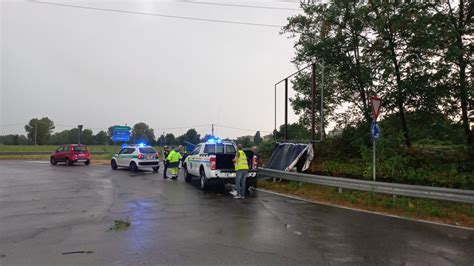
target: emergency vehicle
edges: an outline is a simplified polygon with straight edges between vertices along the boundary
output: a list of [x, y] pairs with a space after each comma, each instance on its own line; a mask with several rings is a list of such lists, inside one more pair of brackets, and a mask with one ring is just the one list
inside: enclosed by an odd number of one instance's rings
[[[237, 150], [236, 144], [230, 141], [224, 141], [220, 139], [211, 138], [206, 142], [198, 144], [187, 157], [183, 162], [183, 166], [185, 177], [185, 181], [190, 182], [195, 175], [200, 178], [201, 189], [206, 190], [212, 182], [230, 183], [235, 182], [236, 173], [233, 160], [236, 154]], [[252, 151], [243, 151], [246, 153], [249, 165], [249, 173], [247, 179], [247, 188], [251, 186], [255, 187], [256, 179], [257, 158], [254, 155]]]
[[115, 154], [111, 160], [111, 166], [114, 171], [119, 167], [125, 167], [130, 169], [130, 171], [135, 172], [141, 169], [149, 169], [151, 168], [154, 172], [158, 172], [159, 168], [159, 156], [157, 152], [153, 147], [142, 144], [136, 145], [130, 145], [122, 147], [119, 153]]

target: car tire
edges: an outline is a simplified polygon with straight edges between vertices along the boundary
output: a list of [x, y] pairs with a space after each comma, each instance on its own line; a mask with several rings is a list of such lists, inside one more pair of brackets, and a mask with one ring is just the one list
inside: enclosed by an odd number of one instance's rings
[[206, 177], [204, 169], [201, 168], [200, 173], [200, 184], [201, 190], [205, 191], [208, 190], [209, 186], [209, 179]]
[[83, 163], [87, 166], [90, 165], [90, 160], [88, 160]]
[[249, 191], [250, 191], [250, 187], [257, 188], [257, 178], [255, 177], [250, 177], [252, 178], [247, 178], [246, 183], [246, 190]]
[[184, 173], [185, 181], [187, 182], [191, 182], [192, 178], [192, 175], [188, 172], [187, 167], [187, 166], [182, 167], [184, 168]]
[[111, 167], [113, 170], [117, 170], [118, 167], [116, 161], [115, 160], [111, 160]]
[[130, 167], [129, 168], [131, 172], [136, 172], [138, 171], [138, 167], [136, 163], [132, 161], [130, 164]]
[[52, 166], [57, 165], [57, 161], [53, 158], [55, 157], [51, 157], [50, 160], [51, 165], [54, 165]]
[[159, 165], [158, 167], [154, 167], [152, 168], [154, 173], [157, 173], [159, 170]]
[[71, 166], [73, 165], [73, 162], [68, 158], [67, 157], [65, 161], [66, 165]]

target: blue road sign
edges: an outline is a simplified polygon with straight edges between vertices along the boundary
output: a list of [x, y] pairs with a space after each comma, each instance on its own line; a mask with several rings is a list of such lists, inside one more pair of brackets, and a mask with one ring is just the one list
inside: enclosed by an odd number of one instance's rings
[[372, 138], [376, 140], [379, 139], [380, 135], [380, 129], [377, 122], [373, 121], [375, 122], [372, 122], [371, 128]]
[[130, 139], [131, 132], [129, 127], [123, 127], [117, 126], [115, 127], [114, 127], [112, 139], [115, 142], [128, 142]]

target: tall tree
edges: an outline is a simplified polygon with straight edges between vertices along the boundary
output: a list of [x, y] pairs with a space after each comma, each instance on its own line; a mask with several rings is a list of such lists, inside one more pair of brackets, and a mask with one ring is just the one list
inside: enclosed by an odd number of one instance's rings
[[263, 140], [261, 136], [260, 131], [257, 131], [253, 139], [254, 144], [257, 145], [258, 145], [263, 142]]
[[[324, 4], [301, 4], [305, 13], [288, 18], [288, 23], [284, 28], [284, 33], [290, 33], [293, 37], [298, 36], [295, 46], [296, 50], [295, 64], [304, 65], [317, 61], [324, 62], [325, 84], [322, 84], [322, 64], [318, 64], [317, 74], [318, 96], [320, 86], [324, 85], [324, 97], [325, 124], [332, 115], [335, 109], [343, 103], [354, 105], [359, 112], [354, 114], [353, 119], [361, 117], [370, 123], [370, 111], [368, 97], [372, 87], [371, 76], [371, 70], [368, 58], [364, 55], [364, 51], [370, 44], [369, 35], [366, 30], [368, 26], [364, 18], [366, 11], [361, 1], [347, 0], [342, 0]], [[297, 95], [292, 101], [292, 105], [297, 113], [301, 114], [300, 122], [305, 126], [309, 126], [309, 116], [311, 109], [311, 74], [303, 73], [292, 82]], [[321, 109], [319, 98], [317, 103], [317, 110]]]
[[240, 144], [244, 147], [250, 147], [254, 145], [254, 143], [252, 141], [252, 136], [240, 136], [242, 137], [238, 137], [235, 142], [238, 144]]
[[189, 142], [193, 144], [198, 144], [200, 141], [200, 134], [198, 134], [196, 130], [193, 128], [194, 129], [189, 129], [186, 133], [178, 137], [177, 140], [178, 144], [183, 145], [186, 143], [184, 142]]
[[39, 145], [43, 145], [47, 143], [48, 139], [51, 135], [52, 132], [55, 127], [54, 122], [47, 117], [44, 117], [40, 119], [37, 118], [31, 119], [27, 125], [25, 125], [25, 129], [27, 133], [27, 137], [34, 143]]
[[94, 141], [93, 141], [95, 145], [106, 145], [108, 144], [110, 139], [108, 135], [105, 131], [100, 131], [95, 135], [94, 136]]
[[164, 146], [166, 142], [166, 138], [164, 134], [163, 134], [161, 135], [160, 136], [159, 138], [158, 136], [157, 142], [156, 140], [158, 146]]
[[165, 145], [176, 145], [176, 139], [174, 135], [175, 134], [169, 133], [167, 135], [166, 133], [165, 140]]
[[[472, 18], [474, 11], [474, 1], [460, 0], [455, 1], [447, 0], [441, 7], [436, 9], [438, 13], [446, 18], [446, 21], [443, 34], [443, 38], [439, 39], [440, 43], [445, 45], [445, 59], [448, 64], [448, 69], [452, 71], [450, 76], [454, 77], [456, 81], [454, 85], [455, 89], [453, 94], [455, 99], [453, 102], [454, 109], [459, 111], [459, 104], [461, 108], [461, 119], [468, 146], [470, 143], [469, 113], [469, 104], [474, 98], [473, 72], [474, 28]], [[468, 74], [469, 68], [471, 71], [471, 75]]]
[[81, 143], [83, 144], [90, 145], [94, 144], [94, 138], [93, 131], [89, 129], [84, 129], [81, 134]]
[[[418, 1], [403, 3], [396, 1], [383, 1], [369, 0], [367, 19], [375, 39], [373, 44], [368, 52], [371, 56], [372, 63], [377, 70], [376, 77], [383, 94], [386, 110], [397, 110], [397, 111], [407, 148], [411, 146], [411, 141], [406, 114], [408, 109], [417, 110], [426, 107], [436, 108], [436, 102], [422, 101], [434, 87], [429, 85], [436, 82], [435, 70], [433, 58], [436, 47], [431, 30], [437, 28], [432, 25], [432, 15], [429, 11], [431, 4]], [[431, 97], [430, 100], [436, 100], [436, 97]], [[420, 101], [427, 105], [423, 106]]]
[[138, 123], [133, 126], [132, 135], [132, 139], [134, 143], [139, 143], [144, 142], [148, 144], [153, 145], [155, 144], [155, 139], [154, 130], [147, 125], [147, 124], [143, 122], [139, 122], [141, 123]]

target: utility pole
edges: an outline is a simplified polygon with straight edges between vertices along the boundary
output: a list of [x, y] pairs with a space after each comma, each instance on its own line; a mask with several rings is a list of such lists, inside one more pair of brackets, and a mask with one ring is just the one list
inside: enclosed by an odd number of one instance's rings
[[78, 140], [78, 144], [81, 144], [81, 136], [83, 125], [78, 125], [79, 135]]
[[312, 74], [311, 99], [311, 140], [313, 141], [316, 139], [315, 126], [316, 104], [316, 65], [314, 62], [312, 65]]
[[320, 140], [323, 141], [324, 137], [324, 81], [324, 71], [325, 63], [323, 59], [322, 61], [322, 67], [321, 72], [322, 70], [321, 85], [321, 112], [320, 116], [321, 121], [321, 125]]
[[212, 136], [214, 136], [214, 124], [212, 124]]
[[35, 147], [37, 144], [37, 131], [38, 121], [36, 118], [35, 127], [35, 138], [34, 136]]

